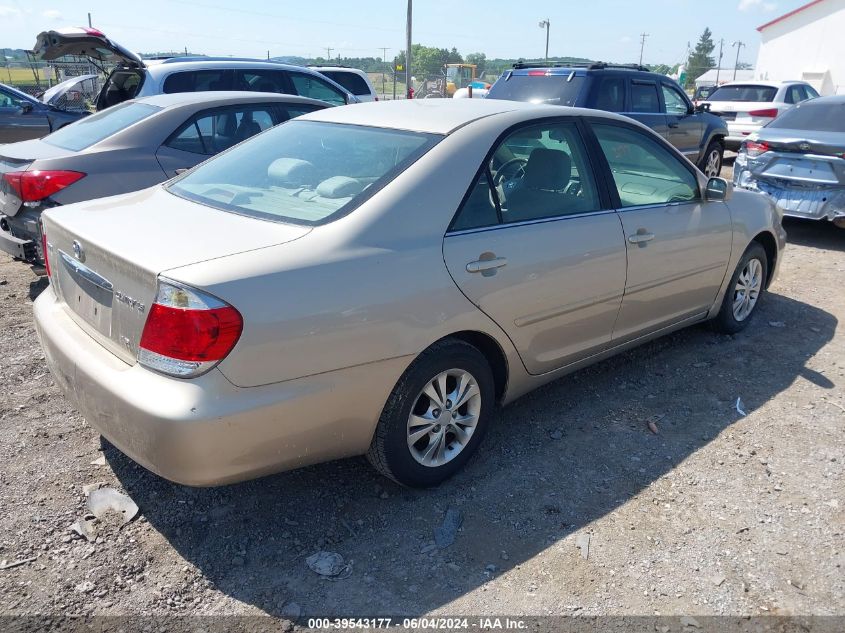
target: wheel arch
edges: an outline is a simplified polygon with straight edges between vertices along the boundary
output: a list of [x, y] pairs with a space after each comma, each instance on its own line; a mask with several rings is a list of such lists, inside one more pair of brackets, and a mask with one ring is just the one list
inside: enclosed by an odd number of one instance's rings
[[439, 340], [454, 339], [463, 341], [477, 348], [487, 360], [494, 378], [495, 390], [495, 400], [501, 404], [507, 389], [509, 374], [509, 369], [506, 354], [498, 342], [490, 335], [479, 331], [471, 330], [463, 330], [451, 334]]
[[755, 236], [752, 241], [760, 244], [766, 252], [767, 260], [767, 276], [765, 288], [768, 288], [770, 283], [773, 278], [774, 271], [777, 263], [778, 252], [777, 243], [774, 236], [767, 231], [762, 231]]

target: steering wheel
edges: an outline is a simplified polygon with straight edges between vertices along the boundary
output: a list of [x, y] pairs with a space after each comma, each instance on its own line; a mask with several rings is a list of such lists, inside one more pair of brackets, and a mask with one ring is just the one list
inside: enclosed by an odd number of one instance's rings
[[520, 177], [524, 176], [524, 169], [528, 161], [526, 158], [521, 158], [517, 157], [509, 160], [504, 163], [496, 170], [496, 174], [493, 182], [494, 186], [498, 188], [502, 184], [504, 180], [510, 180], [516, 178], [522, 172]]

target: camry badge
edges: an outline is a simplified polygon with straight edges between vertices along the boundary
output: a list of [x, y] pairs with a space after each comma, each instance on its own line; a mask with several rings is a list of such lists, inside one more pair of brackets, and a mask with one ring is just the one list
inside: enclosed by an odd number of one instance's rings
[[81, 262], [85, 262], [85, 254], [84, 250], [82, 246], [78, 241], [74, 240], [72, 246], [73, 252], [76, 258]]

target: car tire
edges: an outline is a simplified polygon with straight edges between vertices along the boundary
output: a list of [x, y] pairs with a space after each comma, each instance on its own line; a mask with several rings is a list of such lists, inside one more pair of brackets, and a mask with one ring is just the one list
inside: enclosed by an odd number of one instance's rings
[[700, 162], [699, 167], [704, 174], [709, 177], [719, 177], [723, 163], [724, 151], [724, 147], [722, 143], [717, 140], [712, 140], [708, 145]]
[[727, 334], [736, 334], [745, 328], [754, 315], [764, 292], [768, 273], [768, 262], [766, 253], [762, 245], [757, 242], [752, 242], [746, 250], [739, 262], [736, 269], [731, 278], [720, 308], [719, 312], [712, 322], [714, 329], [719, 332]]
[[475, 347], [461, 340], [446, 339], [433, 345], [420, 354], [405, 371], [389, 396], [381, 415], [367, 455], [368, 460], [382, 474], [405, 486], [422, 488], [436, 486], [459, 471], [475, 451], [482, 440], [495, 406], [495, 386], [492, 371], [484, 355]]
[[838, 217], [834, 219], [833, 218], [833, 222], [834, 226], [841, 229], [845, 229], [845, 217]]

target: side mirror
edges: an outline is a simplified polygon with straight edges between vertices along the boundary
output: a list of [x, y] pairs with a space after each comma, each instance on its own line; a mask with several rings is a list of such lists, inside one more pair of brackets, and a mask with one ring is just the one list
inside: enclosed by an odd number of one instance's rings
[[726, 201], [730, 199], [734, 187], [726, 179], [718, 177], [712, 177], [708, 180], [705, 192], [705, 199], [708, 201]]
[[26, 114], [32, 111], [33, 109], [33, 104], [29, 102], [25, 101], [21, 102], [20, 103], [20, 109], [22, 114]]
[[710, 110], [710, 104], [708, 103], [699, 103], [698, 105], [694, 106], [694, 112], [697, 113], [709, 112]]

